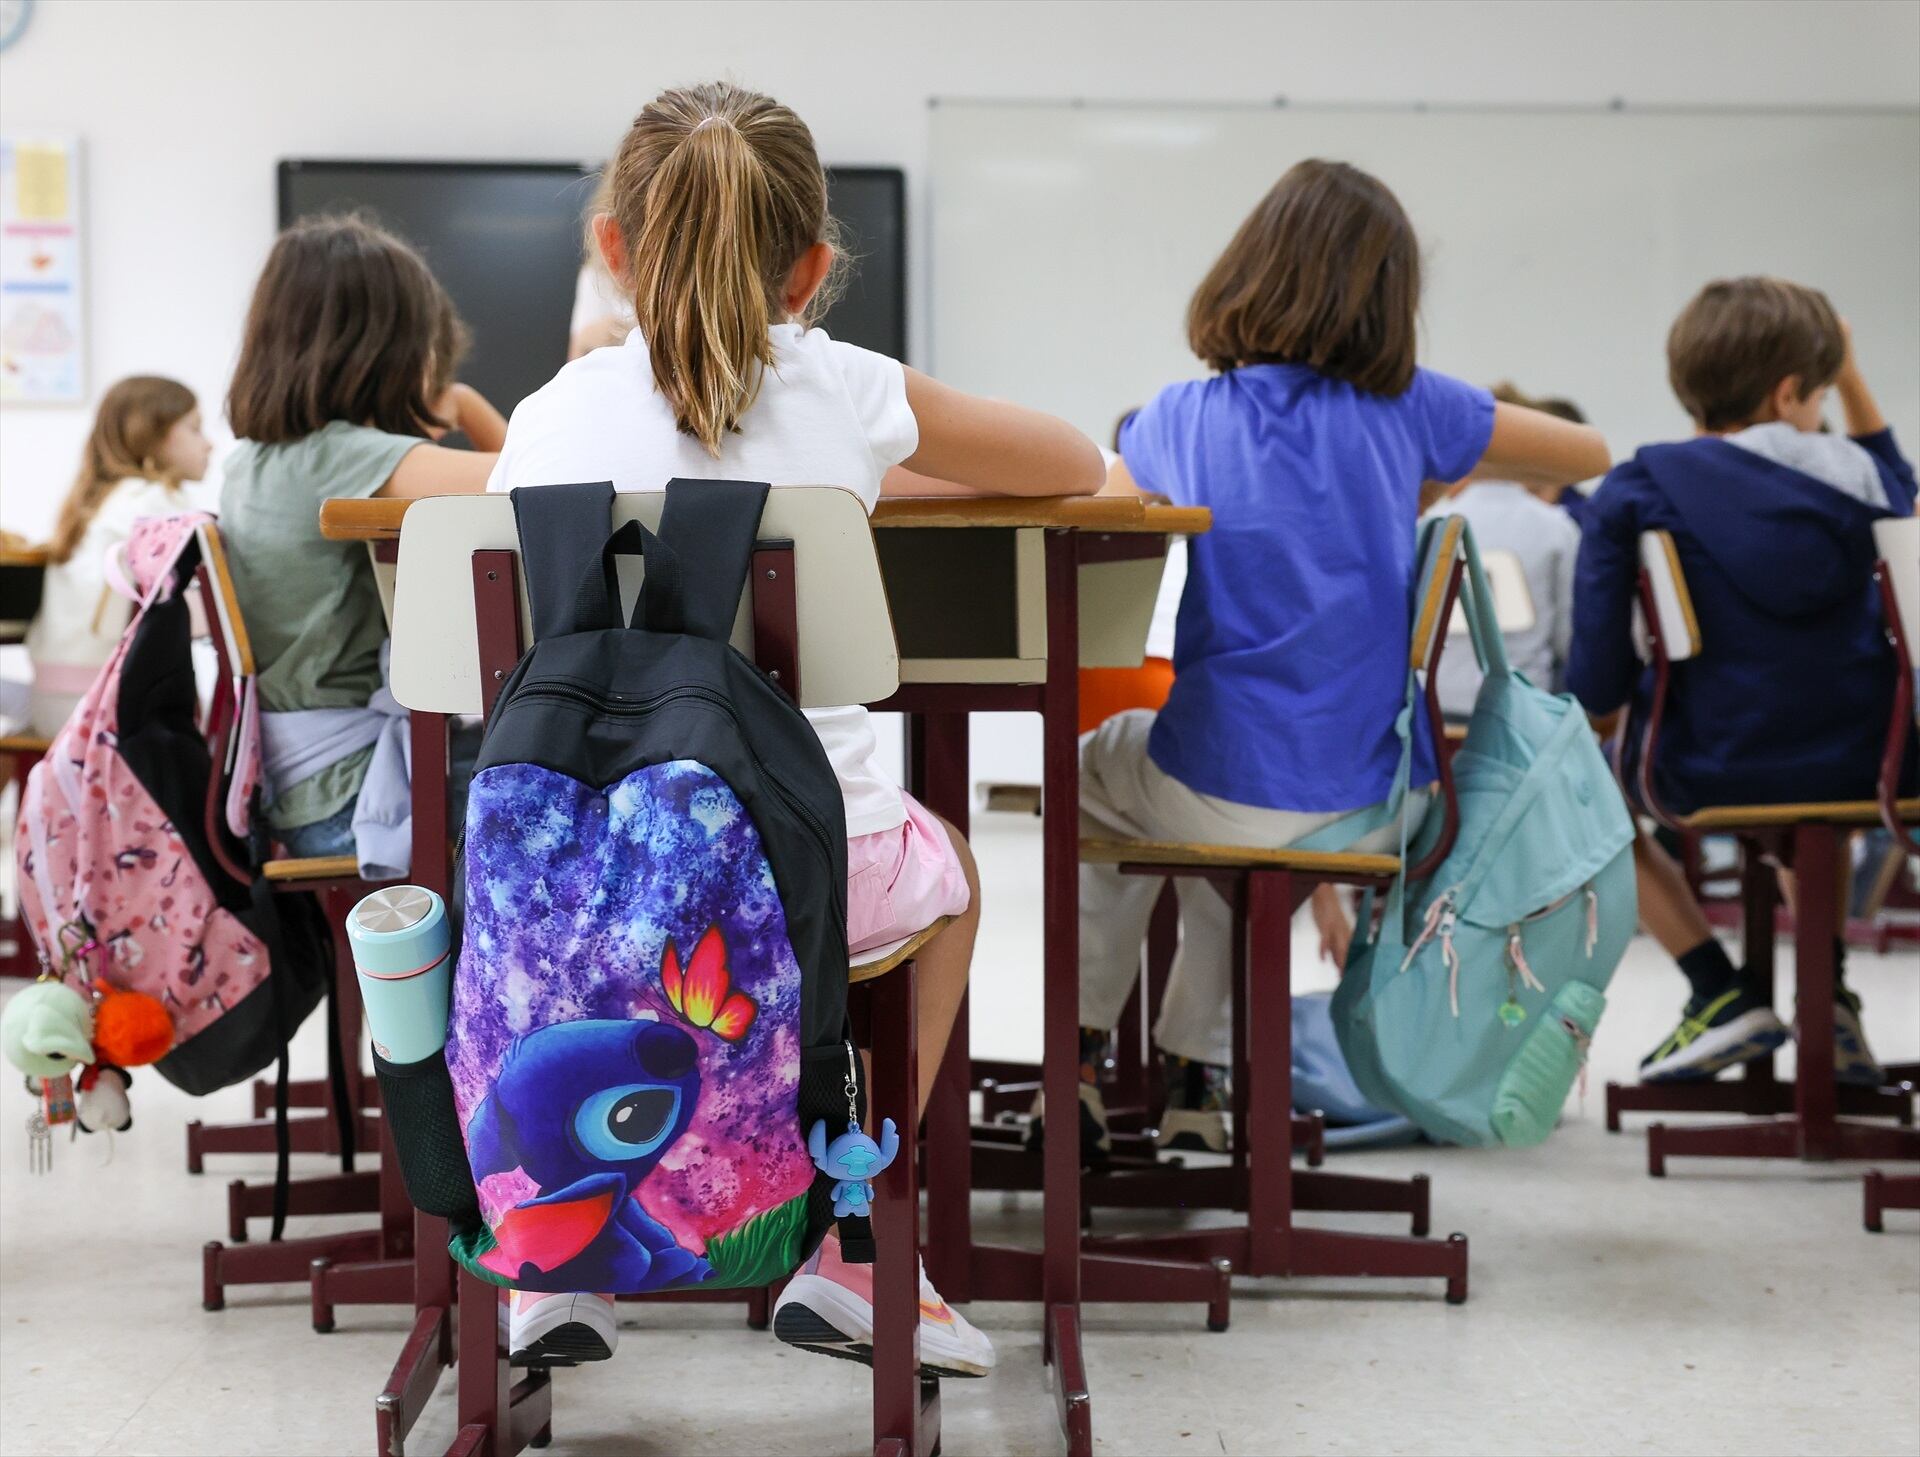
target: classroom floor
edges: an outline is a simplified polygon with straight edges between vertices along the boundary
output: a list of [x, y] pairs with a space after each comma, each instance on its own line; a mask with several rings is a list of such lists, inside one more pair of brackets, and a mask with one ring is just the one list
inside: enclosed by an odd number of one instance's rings
[[[1591, 1092], [1544, 1147], [1521, 1153], [1423, 1149], [1334, 1157], [1337, 1168], [1433, 1174], [1435, 1231], [1466, 1230], [1473, 1242], [1472, 1301], [1448, 1308], [1435, 1287], [1387, 1282], [1238, 1282], [1230, 1333], [1208, 1334], [1200, 1309], [1090, 1306], [1086, 1347], [1100, 1453], [1918, 1453], [1920, 1442], [1920, 1214], [1892, 1213], [1882, 1237], [1861, 1231], [1859, 1167], [1676, 1160], [1664, 1183], [1646, 1178], [1642, 1137], [1602, 1130], [1602, 1090], [1671, 1027], [1682, 984], [1655, 948], [1638, 941], [1620, 970], [1594, 1050]], [[58, 1143], [52, 1176], [27, 1174], [24, 1098], [9, 1085], [0, 1099], [0, 1454], [346, 1454], [372, 1451], [374, 1401], [405, 1330], [400, 1310], [343, 1308], [334, 1335], [311, 1333], [305, 1286], [232, 1290], [224, 1313], [199, 1309], [200, 1245], [223, 1231], [225, 1181], [270, 1173], [270, 1160], [219, 1159], [197, 1180], [183, 1173], [183, 1123], [245, 1115], [239, 1089], [194, 1104], [152, 1076], [138, 1079], [135, 1128], [114, 1142]], [[864, 1369], [795, 1352], [746, 1329], [734, 1308], [627, 1308], [616, 1360], [556, 1377], [555, 1453], [629, 1457], [851, 1453], [867, 1450], [868, 1384]], [[976, 819], [989, 916], [976, 969], [976, 1049], [994, 1057], [1037, 1053], [1037, 821], [986, 814]], [[952, 1457], [1058, 1452], [1034, 1306], [985, 1304], [969, 1312], [1000, 1350], [994, 1378], [946, 1385], [944, 1450]], [[1910, 950], [1889, 958], [1855, 953], [1851, 965], [1877, 1051], [1889, 1060], [1920, 1057], [1920, 961]], [[1037, 1242], [1037, 1200], [981, 1195], [975, 1217], [986, 1234]], [[446, 1377], [408, 1448], [438, 1453], [453, 1435], [452, 1380]], [[298, 1048], [308, 1068], [320, 1065], [316, 1024]], [[1334, 1216], [1353, 1227], [1401, 1228], [1395, 1220]]]

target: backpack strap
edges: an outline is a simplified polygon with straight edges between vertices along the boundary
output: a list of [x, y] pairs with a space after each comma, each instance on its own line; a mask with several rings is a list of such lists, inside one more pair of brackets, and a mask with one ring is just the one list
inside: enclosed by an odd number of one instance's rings
[[611, 481], [515, 488], [511, 494], [519, 542], [521, 565], [532, 616], [533, 634], [536, 641], [581, 630], [577, 617], [581, 581], [597, 565], [609, 533], [613, 488]]
[[768, 483], [725, 480], [689, 480], [677, 478], [668, 482], [659, 534], [680, 559], [683, 596], [684, 631], [723, 642], [731, 636], [769, 488]]
[[[1466, 588], [1463, 605], [1469, 629], [1469, 636], [1485, 677], [1507, 677], [1512, 673], [1503, 635], [1499, 626], [1497, 610], [1470, 524], [1462, 521], [1462, 543], [1466, 564]], [[1441, 564], [1436, 564], [1435, 570], [1443, 569]]]

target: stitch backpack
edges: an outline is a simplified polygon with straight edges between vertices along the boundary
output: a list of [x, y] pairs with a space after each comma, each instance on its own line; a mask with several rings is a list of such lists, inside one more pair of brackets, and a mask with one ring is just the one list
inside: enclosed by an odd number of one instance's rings
[[[257, 749], [248, 735], [237, 749], [223, 806], [210, 724], [200, 716], [191, 653], [190, 605], [186, 590], [200, 562], [199, 528], [210, 516], [187, 514], [136, 522], [123, 559], [136, 610], [117, 648], [28, 778], [20, 804], [16, 850], [21, 912], [45, 971], [85, 991], [103, 985], [157, 997], [172, 1018], [173, 1044], [155, 1070], [191, 1095], [243, 1082], [280, 1058], [292, 1033], [321, 1000], [332, 982], [332, 941], [317, 902], [310, 894], [273, 895], [258, 870], [269, 849], [256, 811]], [[230, 725], [236, 692], [250, 704], [250, 684], [222, 684], [212, 717]]]
[[[504, 686], [488, 721], [472, 784], [463, 842], [465, 917], [444, 1055], [404, 1068], [377, 1059], [416, 1204], [451, 1218], [453, 1254], [477, 1277], [523, 1290], [635, 1292], [762, 1285], [787, 1273], [819, 1242], [833, 1216], [830, 1178], [816, 1169], [806, 1138], [816, 1120], [837, 1132], [860, 1115], [859, 1065], [848, 1040], [845, 829], [842, 795], [818, 737], [792, 701], [728, 642], [768, 487], [733, 481], [671, 482], [658, 537], [636, 521], [610, 533], [611, 485], [550, 486], [512, 493], [535, 640]], [[640, 554], [647, 573], [631, 626], [622, 621], [614, 558]], [[842, 1233], [856, 1252], [872, 1237], [864, 1219], [844, 1220]]]
[[[1463, 744], [1452, 762], [1460, 813], [1457, 840], [1434, 874], [1418, 883], [1395, 878], [1373, 938], [1356, 937], [1333, 1003], [1334, 1023], [1354, 1081], [1370, 1100], [1403, 1113], [1432, 1138], [1453, 1144], [1525, 1146], [1543, 1141], [1553, 1129], [1605, 1006], [1604, 991], [1637, 925], [1631, 818], [1585, 715], [1571, 696], [1547, 694], [1510, 668], [1472, 532], [1467, 528], [1465, 608], [1473, 646], [1486, 673]], [[1394, 802], [1404, 797], [1415, 687], [1400, 722], [1404, 754]], [[1436, 813], [1418, 838], [1431, 846], [1440, 832]]]

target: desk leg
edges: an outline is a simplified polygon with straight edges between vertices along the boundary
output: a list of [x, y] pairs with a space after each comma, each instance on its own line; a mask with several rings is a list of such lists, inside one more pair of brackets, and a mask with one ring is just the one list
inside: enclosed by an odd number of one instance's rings
[[1072, 532], [1050, 529], [1046, 534], [1047, 675], [1043, 695], [1044, 1093], [1047, 1112], [1056, 1130], [1044, 1145], [1043, 1355], [1054, 1367], [1056, 1407], [1071, 1457], [1091, 1457], [1091, 1408], [1081, 1348], [1080, 1271], [1081, 1205], [1079, 1141], [1077, 1137], [1079, 992], [1078, 889], [1078, 549]]
[[[969, 999], [963, 998], [925, 1115], [926, 1175], [928, 1226], [925, 1254], [930, 1279], [946, 1299], [961, 1304], [973, 1299], [972, 1259]], [[909, 783], [914, 796], [965, 835], [969, 833], [969, 717], [960, 712], [916, 715], [909, 718]]]

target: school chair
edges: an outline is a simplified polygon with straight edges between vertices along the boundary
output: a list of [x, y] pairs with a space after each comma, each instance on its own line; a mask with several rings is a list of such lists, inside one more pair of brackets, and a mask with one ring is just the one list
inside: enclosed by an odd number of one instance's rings
[[[0, 645], [22, 642], [40, 603], [46, 562], [46, 550], [10, 543], [0, 544]], [[33, 978], [39, 974], [38, 959], [19, 914], [18, 895], [13, 893], [0, 911], [0, 977]], [[0, 736], [0, 799], [4, 799], [10, 786], [24, 790], [25, 778], [50, 745], [49, 739], [24, 731]], [[12, 864], [12, 822], [0, 838], [0, 850]]]
[[[20, 913], [17, 889], [8, 896], [8, 902], [0, 912], [0, 977], [31, 979], [39, 975], [38, 958]], [[24, 792], [26, 777], [50, 747], [50, 740], [29, 733], [0, 736], [0, 799], [6, 798], [10, 786]], [[10, 819], [0, 845], [10, 865], [13, 859], [14, 822]], [[17, 794], [12, 798], [13, 814], [17, 818], [19, 800]]]
[[[382, 1173], [354, 1169], [354, 1154], [381, 1148], [377, 1081], [361, 1068], [359, 1055], [360, 997], [345, 932], [345, 916], [359, 897], [378, 886], [360, 879], [353, 855], [271, 860], [262, 873], [275, 893], [319, 895], [334, 933], [335, 985], [328, 999], [328, 1077], [288, 1082], [288, 1109], [314, 1110], [313, 1115], [286, 1120], [291, 1152], [333, 1154], [341, 1159], [341, 1173], [290, 1179], [284, 1194], [287, 1215], [383, 1214], [378, 1228], [250, 1244], [248, 1221], [275, 1213], [275, 1183], [229, 1182], [227, 1242], [209, 1241], [202, 1250], [203, 1308], [222, 1310], [227, 1286], [310, 1280], [315, 1260], [361, 1260], [410, 1254], [410, 1216], [392, 1159], [382, 1158]], [[224, 816], [234, 765], [233, 742], [254, 687], [255, 663], [218, 527], [207, 521], [198, 530], [199, 559], [194, 582], [218, 667], [205, 729], [217, 770], [210, 778], [206, 808], [208, 844], [217, 858], [226, 861], [223, 838], [214, 828]], [[274, 1153], [277, 1143], [274, 1083], [254, 1081], [252, 1121], [229, 1125], [187, 1124], [188, 1172], [201, 1174], [207, 1154]], [[247, 867], [227, 862], [224, 868], [237, 879], [251, 879]]]
[[[837, 487], [776, 488], [768, 495], [733, 641], [798, 703], [812, 707], [878, 701], [898, 688], [899, 661], [869, 522], [859, 496]], [[530, 636], [511, 501], [496, 496], [434, 498], [414, 504], [404, 518], [394, 579], [392, 685], [395, 697], [422, 721], [488, 710]], [[892, 1116], [902, 1139], [901, 1155], [875, 1180], [874, 1457], [931, 1457], [940, 1444], [939, 1382], [919, 1373], [919, 1152], [914, 955], [940, 927], [934, 925], [885, 956], [850, 969], [851, 1004], [857, 1027], [864, 1020], [872, 1056], [869, 1109], [873, 1123]], [[432, 1392], [434, 1334], [451, 1319], [456, 1351], [458, 1432], [448, 1457], [505, 1457], [550, 1442], [553, 1399], [550, 1371], [509, 1367], [499, 1315], [501, 1290], [461, 1271], [454, 1312], [422, 1306], [402, 1357], [375, 1408], [381, 1452], [397, 1453]], [[749, 1302], [749, 1324], [765, 1326], [768, 1291], [691, 1291], [633, 1298], [646, 1304], [681, 1299]], [[614, 523], [637, 519], [656, 527], [665, 498], [652, 492], [615, 496]], [[415, 879], [445, 894], [449, 867], [415, 864]], [[424, 813], [420, 759], [416, 757], [416, 826]], [[423, 1263], [445, 1257], [421, 1244], [417, 1256]]]
[[1905, 635], [1912, 623], [1898, 590], [1920, 556], [1920, 520], [1880, 522], [1876, 571], [1899, 673], [1875, 799], [1850, 802], [1715, 806], [1682, 815], [1662, 804], [1652, 776], [1671, 681], [1677, 666], [1712, 649], [1703, 639], [1672, 536], [1664, 531], [1640, 537], [1639, 622], [1654, 675], [1651, 699], [1619, 732], [1639, 740], [1638, 770], [1626, 788], [1630, 802], [1676, 833], [1727, 832], [1742, 841], [1748, 977], [1756, 991], [1772, 999], [1775, 884], [1767, 859], [1793, 866], [1799, 883], [1794, 923], [1797, 1043], [1795, 1079], [1790, 1086], [1775, 1078], [1773, 1053], [1750, 1061], [1741, 1080], [1608, 1086], [1607, 1127], [1617, 1132], [1621, 1111], [1733, 1111], [1759, 1116], [1747, 1123], [1684, 1127], [1655, 1122], [1648, 1126], [1648, 1172], [1662, 1178], [1670, 1156], [1794, 1158], [1811, 1161], [1920, 1158], [1920, 1131], [1851, 1121], [1839, 1115], [1890, 1117], [1912, 1124], [1912, 1089], [1838, 1085], [1834, 1076], [1834, 929], [1839, 925], [1841, 849], [1850, 830], [1882, 822], [1905, 845], [1920, 820], [1920, 798], [1899, 798], [1898, 777], [1913, 718], [1912, 660]]
[[[1294, 913], [1321, 883], [1383, 890], [1403, 868], [1398, 856], [1087, 838], [1081, 845], [1082, 862], [1116, 865], [1126, 874], [1203, 877], [1228, 901], [1236, 927], [1233, 991], [1232, 1148], [1225, 1167], [1114, 1173], [1105, 1177], [1097, 1203], [1108, 1205], [1231, 1209], [1246, 1214], [1243, 1224], [1155, 1236], [1117, 1235], [1089, 1239], [1089, 1249], [1189, 1260], [1227, 1260], [1236, 1275], [1337, 1275], [1443, 1279], [1448, 1303], [1463, 1303], [1468, 1294], [1468, 1242], [1463, 1234], [1428, 1240], [1429, 1188], [1425, 1175], [1401, 1180], [1292, 1168], [1295, 1123], [1292, 1108], [1291, 925]], [[1427, 716], [1436, 744], [1443, 736], [1435, 676], [1464, 569], [1463, 524], [1455, 517], [1431, 534], [1421, 566], [1409, 665], [1425, 676]], [[1407, 1213], [1414, 1228], [1411, 1236], [1367, 1234], [1295, 1224], [1298, 1210]], [[1441, 834], [1410, 876], [1426, 875], [1446, 857], [1458, 830], [1458, 807], [1446, 754], [1439, 755]]]
[[[1920, 520], [1907, 518], [1876, 523], [1875, 534], [1879, 558], [1878, 577], [1889, 638], [1895, 652], [1900, 678], [1882, 766], [1880, 785], [1881, 818], [1891, 837], [1891, 850], [1904, 860], [1920, 850], [1909, 824], [1902, 821], [1892, 794], [1902, 752], [1901, 731], [1907, 721], [1917, 718], [1915, 701], [1916, 666], [1920, 661]], [[1920, 1210], [1920, 1175], [1889, 1175], [1878, 1169], [1869, 1171], [1863, 1179], [1863, 1223], [1869, 1232], [1882, 1232], [1882, 1212], [1887, 1209]], [[1920, 1063], [1887, 1064], [1887, 1076], [1910, 1085], [1920, 1082]]]

